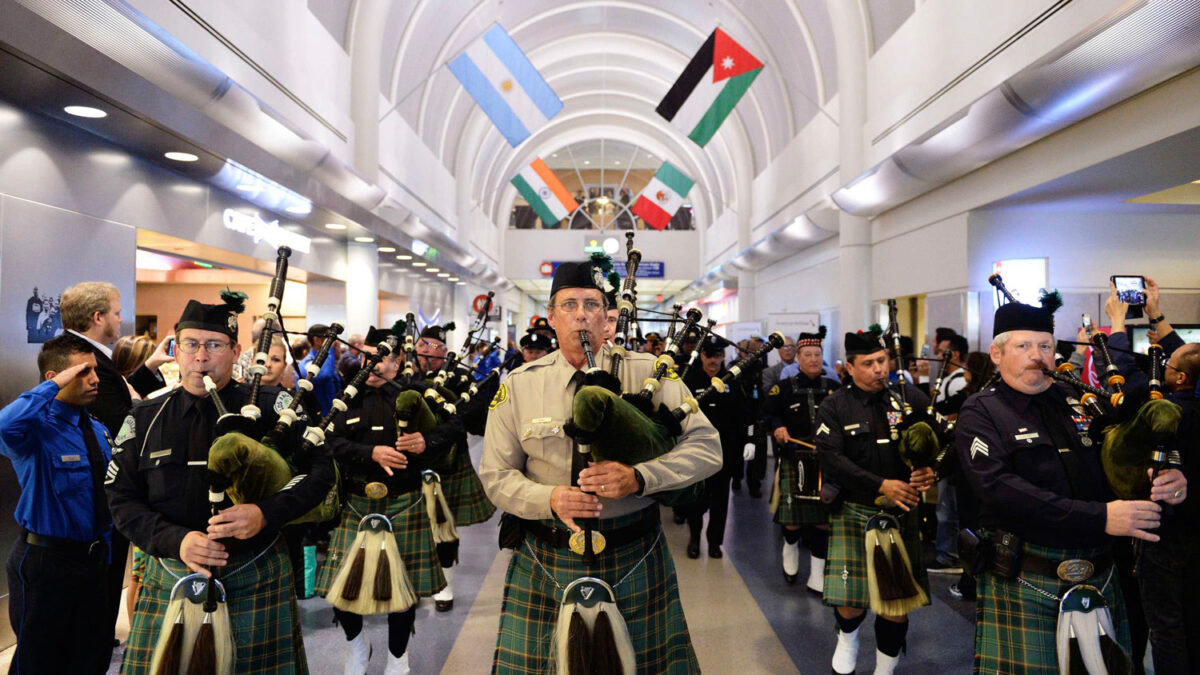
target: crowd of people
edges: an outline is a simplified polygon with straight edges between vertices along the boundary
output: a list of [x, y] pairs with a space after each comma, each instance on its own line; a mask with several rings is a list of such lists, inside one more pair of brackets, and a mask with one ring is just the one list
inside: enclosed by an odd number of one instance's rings
[[[1148, 279], [1144, 311], [1153, 326], [1151, 355], [1135, 354], [1125, 332], [1127, 306], [1113, 290], [1105, 304], [1107, 339], [1082, 326], [1074, 343], [1055, 341], [1054, 293], [1037, 306], [1011, 302], [998, 307], [986, 352], [951, 329], [937, 328], [921, 356], [899, 331], [865, 327], [842, 336], [844, 359], [830, 363], [826, 329], [729, 342], [691, 317], [665, 335], [635, 329], [622, 290], [606, 286], [602, 260], [558, 265], [544, 318], [538, 318], [516, 345], [481, 339], [458, 354], [447, 346], [452, 325], [371, 327], [342, 339], [342, 326], [315, 324], [289, 342], [267, 315], [252, 325], [250, 346], [237, 343], [244, 298], [229, 293], [213, 304], [192, 299], [167, 337], [121, 337], [121, 297], [112, 284], [86, 281], [63, 291], [60, 301], [63, 333], [44, 342], [37, 362], [42, 381], [0, 411], [0, 440], [22, 487], [14, 518], [22, 530], [8, 562], [10, 620], [18, 638], [12, 672], [106, 672], [129, 551], [134, 557], [122, 673], [177, 672], [208, 658], [213, 672], [308, 672], [297, 600], [315, 593], [329, 601], [346, 639], [345, 673], [365, 673], [374, 651], [363, 630], [364, 615], [387, 615], [387, 673], [406, 673], [418, 598], [452, 612], [459, 528], [487, 521], [500, 510], [500, 544], [510, 550], [492, 672], [699, 672], [659, 514], [663, 505], [688, 532], [687, 558], [722, 558], [731, 491], [770, 500], [783, 579], [802, 586], [831, 609], [837, 643], [828, 660], [835, 674], [858, 670], [860, 626], [874, 612], [875, 673], [892, 673], [910, 645], [907, 627], [930, 601], [928, 573], [958, 575], [950, 594], [976, 606], [975, 671], [983, 673], [1140, 672], [1148, 644], [1157, 674], [1200, 669], [1200, 587], [1186, 572], [1200, 557], [1200, 510], [1187, 492], [1198, 458], [1200, 345], [1184, 344], [1160, 310], [1158, 286]], [[484, 437], [478, 470], [467, 451], [469, 434]], [[83, 639], [64, 651], [60, 635]], [[247, 469], [222, 473], [235, 460]]]

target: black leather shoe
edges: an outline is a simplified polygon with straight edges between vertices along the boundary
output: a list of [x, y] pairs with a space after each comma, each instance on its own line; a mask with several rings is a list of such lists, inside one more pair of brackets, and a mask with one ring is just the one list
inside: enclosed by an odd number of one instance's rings
[[750, 486], [749, 491], [749, 496], [754, 499], [758, 499], [762, 497], [761, 489], [757, 486]]
[[700, 546], [698, 540], [692, 539], [689, 543], [686, 552], [688, 558], [697, 559], [700, 554]]
[[452, 610], [454, 603], [453, 599], [449, 600], [435, 600], [435, 608], [437, 612], [447, 612]]
[[731, 489], [736, 492], [740, 491], [741, 484], [739, 479], [733, 479], [731, 483]]
[[723, 558], [723, 553], [720, 546], [719, 545], [715, 546], [710, 546], [708, 553], [710, 558], [717, 559]]
[[798, 578], [798, 574], [789, 574], [783, 571], [783, 576], [786, 584], [790, 586], [795, 584]]

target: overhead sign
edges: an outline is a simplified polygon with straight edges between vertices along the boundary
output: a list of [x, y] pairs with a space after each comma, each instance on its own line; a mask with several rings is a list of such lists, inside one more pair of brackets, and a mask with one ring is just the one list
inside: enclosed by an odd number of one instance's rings
[[245, 235], [253, 239], [256, 244], [265, 241], [275, 248], [286, 245], [294, 251], [302, 253], [309, 253], [311, 246], [311, 239], [301, 234], [284, 229], [280, 226], [278, 220], [268, 222], [263, 220], [257, 213], [249, 213], [226, 208], [222, 215], [222, 222], [225, 228]]
[[787, 337], [794, 339], [801, 333], [817, 333], [820, 321], [820, 313], [797, 313], [768, 313], [767, 323], [768, 331], [773, 332], [781, 332]]
[[[636, 276], [638, 279], [665, 278], [665, 263], [661, 261], [647, 261], [643, 260], [639, 265]], [[545, 261], [540, 264], [539, 269], [540, 274], [545, 277], [551, 277], [563, 261]], [[626, 274], [625, 261], [614, 261], [613, 266], [619, 277], [624, 278]]]

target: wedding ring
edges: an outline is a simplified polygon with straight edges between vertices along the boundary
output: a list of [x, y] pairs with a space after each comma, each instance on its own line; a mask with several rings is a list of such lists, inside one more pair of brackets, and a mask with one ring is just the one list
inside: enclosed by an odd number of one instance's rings
[[1183, 491], [1181, 490], [1177, 490], [1174, 494], [1174, 498], [1179, 498], [1183, 496]]
[[[600, 490], [602, 492], [606, 491], [605, 490], [605, 486], [606, 485], [602, 484]], [[1178, 494], [1178, 492], [1176, 496], [1180, 496]]]

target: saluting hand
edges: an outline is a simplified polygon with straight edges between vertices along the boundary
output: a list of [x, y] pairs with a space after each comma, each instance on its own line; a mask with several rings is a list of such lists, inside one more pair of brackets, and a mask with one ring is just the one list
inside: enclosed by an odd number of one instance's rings
[[224, 567], [228, 556], [224, 546], [209, 535], [199, 531], [191, 531], [185, 536], [180, 545], [180, 559], [192, 570], [207, 577], [211, 577], [211, 572], [206, 566]]
[[88, 374], [84, 371], [90, 371], [92, 366], [86, 362], [71, 366], [59, 372], [51, 378], [60, 390], [64, 388], [79, 376]]

